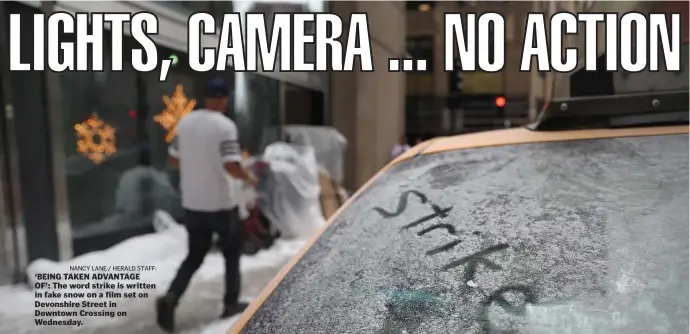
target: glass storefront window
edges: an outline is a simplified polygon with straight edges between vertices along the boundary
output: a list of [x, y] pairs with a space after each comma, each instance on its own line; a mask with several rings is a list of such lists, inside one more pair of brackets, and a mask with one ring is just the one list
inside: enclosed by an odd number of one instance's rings
[[149, 147], [151, 155], [151, 165], [160, 169], [165, 169], [167, 165], [167, 150], [170, 138], [173, 134], [166, 129], [159, 122], [157, 117], [162, 116], [166, 112], [173, 112], [178, 113], [190, 111], [199, 107], [201, 102], [196, 98], [194, 78], [174, 71], [170, 71], [166, 82], [159, 82], [157, 74], [153, 73], [144, 77], [144, 82], [146, 94], [146, 103], [149, 114], [145, 121], [146, 123], [147, 131], [151, 136], [149, 140]]
[[[110, 219], [112, 214], [118, 211], [118, 193], [123, 185], [121, 175], [125, 172], [139, 165], [142, 147], [139, 142], [136, 117], [132, 117], [137, 108], [137, 95], [136, 74], [130, 64], [125, 64], [123, 72], [64, 72], [60, 74], [60, 83], [62, 94], [62, 106], [66, 160], [66, 167], [70, 212], [74, 237], [78, 238], [95, 228], [106, 229], [127, 221], [123, 219]], [[115, 143], [116, 151], [102, 161], [94, 161], [77, 149], [77, 141], [81, 138], [74, 127], [97, 116], [104, 124], [115, 129]], [[100, 134], [94, 134], [93, 140], [97, 144], [101, 141]], [[110, 57], [109, 52], [104, 52], [106, 60]]]
[[[289, 96], [285, 95], [283, 100], [280, 81], [252, 73], [237, 73], [235, 77], [236, 96], [235, 107], [235, 119], [239, 129], [242, 145], [253, 154], [260, 153], [268, 144], [280, 140], [281, 110], [281, 99], [287, 109], [291, 103]], [[326, 5], [326, 1], [263, 2], [235, 1], [233, 10], [242, 13], [262, 13], [268, 23], [267, 31], [272, 31], [271, 21], [275, 13], [321, 12]], [[315, 58], [315, 48], [313, 44], [308, 44], [305, 49], [305, 61], [312, 62]], [[316, 119], [311, 118], [313, 112], [311, 108], [303, 113], [309, 114], [309, 123], [324, 123], [322, 111]], [[310, 82], [318, 81], [326, 83], [324, 73], [310, 73]], [[312, 99], [323, 101], [323, 94], [317, 97], [304, 97], [309, 105], [313, 103]], [[309, 34], [314, 33], [314, 25], [307, 24], [304, 31]], [[319, 78], [319, 81], [312, 78]]]
[[[130, 236], [151, 231], [153, 216], [156, 210], [163, 210], [178, 218], [182, 218], [176, 173], [166, 167], [167, 154], [166, 129], [156, 122], [155, 117], [168, 107], [163, 98], [174, 99], [177, 86], [190, 100], [195, 98], [198, 85], [193, 75], [188, 75], [182, 68], [172, 68], [166, 83], [158, 82], [158, 73], [138, 73], [134, 71], [128, 59], [124, 59], [124, 72], [64, 72], [60, 74], [66, 159], [67, 163], [67, 181], [74, 250], [76, 255], [89, 251], [106, 247]], [[89, 123], [114, 129], [114, 149], [103, 159], [94, 159], [82, 150], [78, 150], [78, 142], [84, 134], [77, 131], [89, 127]], [[93, 137], [93, 144], [102, 143], [107, 138], [100, 132]], [[125, 48], [131, 48], [134, 40], [126, 39]], [[186, 59], [180, 59], [180, 64], [187, 64]], [[106, 49], [105, 60], [111, 56]], [[93, 119], [100, 120], [103, 124], [97, 124]]]
[[[156, 210], [166, 211], [179, 220], [183, 217], [178, 186], [180, 173], [167, 166], [167, 146], [170, 127], [164, 125], [160, 117], [164, 110], [179, 107], [194, 109], [203, 108], [203, 83], [212, 76], [225, 78], [234, 91], [226, 114], [237, 123], [242, 146], [253, 154], [260, 154], [267, 145], [280, 139], [281, 104], [281, 82], [262, 75], [250, 73], [233, 73], [232, 68], [206, 73], [195, 73], [188, 68], [187, 54], [159, 47], [158, 53], [165, 58], [174, 53], [178, 58], [177, 64], [171, 68], [166, 82], [158, 82], [158, 73], [138, 73], [132, 69], [129, 50], [136, 45], [133, 39], [125, 37], [124, 72], [60, 72], [61, 107], [64, 127], [63, 132], [69, 204], [74, 251], [75, 255], [107, 247], [135, 235], [153, 231], [152, 221]], [[91, 124], [110, 129], [111, 139], [106, 132], [97, 132], [91, 144], [113, 143], [112, 147], [96, 157], [89, 154], [84, 145], [79, 149], [80, 132]], [[110, 59], [110, 51], [106, 49], [103, 54], [106, 61]], [[181, 98], [185, 102], [171, 107]]]
[[[198, 74], [193, 73], [188, 66], [188, 60], [185, 54], [160, 47], [158, 49], [159, 54], [175, 54], [178, 58], [178, 64], [170, 69], [166, 82], [159, 82], [157, 74], [153, 72], [142, 75], [143, 86], [145, 94], [145, 108], [148, 112], [143, 122], [150, 136], [149, 142], [150, 162], [154, 168], [166, 174], [171, 184], [179, 193], [179, 171], [169, 167], [167, 161], [168, 155], [167, 151], [169, 143], [174, 135], [174, 130], [169, 128], [164, 119], [167, 113], [180, 115], [202, 107], [203, 99], [201, 98], [203, 83], [199, 82]], [[182, 218], [182, 209], [176, 202], [170, 213], [175, 217]]]
[[[234, 9], [241, 13], [259, 13], [263, 14], [266, 25], [266, 31], [270, 34], [273, 30], [273, 21], [275, 13], [299, 13], [322, 12], [324, 5], [322, 1], [305, 1], [302, 3], [296, 2], [259, 2], [243, 1], [235, 5]], [[316, 59], [316, 45], [313, 43], [309, 43], [304, 46], [304, 54], [305, 62], [310, 63], [314, 63]], [[315, 31], [316, 27], [314, 22], [306, 22], [304, 28], [305, 35], [315, 35]], [[311, 73], [311, 75], [322, 75], [319, 73]], [[276, 58], [280, 60], [280, 55]]]
[[237, 73], [236, 88], [237, 97], [235, 104], [234, 119], [238, 127], [241, 145], [252, 154], [257, 154], [262, 152], [266, 145], [279, 140], [280, 132], [279, 128], [280, 118], [280, 82], [267, 77], [251, 73]]

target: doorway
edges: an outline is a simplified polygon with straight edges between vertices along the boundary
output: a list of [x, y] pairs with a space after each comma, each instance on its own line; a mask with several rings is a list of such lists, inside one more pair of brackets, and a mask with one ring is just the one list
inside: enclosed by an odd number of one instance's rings
[[325, 125], [324, 104], [324, 93], [294, 85], [285, 82], [285, 125], [313, 125], [320, 126]]

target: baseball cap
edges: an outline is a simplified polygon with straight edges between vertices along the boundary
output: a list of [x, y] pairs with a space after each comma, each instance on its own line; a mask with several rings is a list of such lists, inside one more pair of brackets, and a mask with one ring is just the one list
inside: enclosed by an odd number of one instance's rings
[[205, 97], [213, 98], [230, 97], [230, 89], [225, 80], [221, 78], [213, 78], [206, 81], [204, 92]]

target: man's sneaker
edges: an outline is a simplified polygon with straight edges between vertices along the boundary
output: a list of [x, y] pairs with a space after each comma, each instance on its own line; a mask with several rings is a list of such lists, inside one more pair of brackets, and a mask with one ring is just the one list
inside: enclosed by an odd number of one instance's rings
[[160, 297], [156, 299], [157, 320], [157, 324], [164, 330], [168, 332], [174, 332], [174, 315], [176, 304], [175, 298], [169, 295]]
[[237, 304], [225, 305], [225, 306], [224, 310], [221, 316], [221, 318], [228, 318], [233, 316], [242, 312], [248, 307], [248, 303], [235, 303]]

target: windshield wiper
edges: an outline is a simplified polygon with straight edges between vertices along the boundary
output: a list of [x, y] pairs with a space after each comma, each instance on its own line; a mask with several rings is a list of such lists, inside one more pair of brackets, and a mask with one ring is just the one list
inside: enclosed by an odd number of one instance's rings
[[683, 91], [655, 92], [634, 94], [582, 97], [551, 101], [542, 111], [536, 122], [527, 126], [528, 129], [540, 131], [632, 127], [672, 125], [685, 125], [690, 124], [690, 119], [688, 110], [690, 91], [684, 90]]

